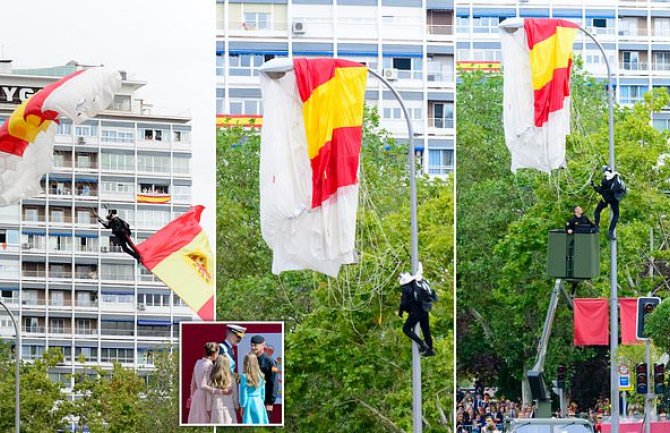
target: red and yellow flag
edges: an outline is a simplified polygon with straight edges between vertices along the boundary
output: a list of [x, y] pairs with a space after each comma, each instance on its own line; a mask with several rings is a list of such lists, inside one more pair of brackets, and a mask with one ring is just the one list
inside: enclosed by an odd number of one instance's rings
[[356, 184], [362, 136], [362, 122], [364, 99], [367, 76], [367, 68], [356, 62], [338, 59], [295, 59], [294, 66], [297, 87], [303, 104], [303, 117], [308, 146], [307, 151], [312, 170], [312, 208], [319, 207], [341, 187]]
[[187, 212], [174, 220], [153, 235], [149, 239], [136, 246], [144, 266], [160, 279], [169, 287], [204, 320], [214, 320], [214, 261], [210, 246], [206, 235], [199, 223], [204, 206], [197, 205], [193, 207]]
[[563, 109], [565, 98], [570, 95], [569, 80], [573, 56], [573, 45], [578, 27], [575, 23], [566, 20], [556, 19], [524, 19], [524, 25], [530, 56], [532, 83], [534, 94], [534, 118], [536, 126], [540, 127], [549, 120], [549, 113]]
[[547, 172], [565, 166], [565, 139], [570, 130], [570, 85], [569, 81], [573, 56], [573, 45], [578, 28], [577, 24], [561, 19], [525, 19], [511, 18], [502, 22], [500, 35], [504, 77], [503, 113], [506, 143], [511, 153], [511, 168], [513, 172], [520, 168], [533, 168]]

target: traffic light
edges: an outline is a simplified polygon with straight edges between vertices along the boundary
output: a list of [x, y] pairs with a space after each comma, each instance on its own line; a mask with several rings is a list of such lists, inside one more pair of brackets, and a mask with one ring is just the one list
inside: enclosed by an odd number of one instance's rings
[[665, 385], [664, 364], [654, 364], [654, 392], [657, 394], [663, 394], [665, 390]]
[[641, 297], [637, 299], [637, 313], [636, 334], [636, 338], [640, 340], [644, 340], [648, 339], [644, 331], [645, 317], [654, 310], [657, 305], [661, 302], [660, 298], [656, 297]]
[[563, 389], [565, 387], [565, 383], [567, 370], [566, 366], [562, 364], [559, 364], [557, 370], [557, 386], [559, 389]]
[[647, 386], [647, 382], [648, 372], [646, 363], [640, 363], [635, 366], [636, 376], [636, 392], [639, 394], [647, 394], [648, 390]]

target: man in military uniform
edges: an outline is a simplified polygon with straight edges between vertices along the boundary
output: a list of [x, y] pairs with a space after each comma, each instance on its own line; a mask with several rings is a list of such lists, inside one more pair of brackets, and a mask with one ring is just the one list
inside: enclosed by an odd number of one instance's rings
[[95, 215], [99, 222], [107, 229], [111, 229], [112, 233], [116, 239], [117, 242], [124, 252], [136, 259], [138, 263], [141, 263], [141, 258], [131, 238], [131, 233], [129, 224], [118, 216], [116, 210], [110, 210], [105, 221], [96, 214]]
[[265, 401], [264, 403], [267, 411], [272, 412], [274, 403], [275, 403], [277, 397], [276, 386], [277, 365], [275, 360], [265, 353], [265, 346], [266, 348], [265, 338], [259, 335], [255, 335], [250, 339], [251, 347], [251, 351], [257, 356], [261, 372], [263, 373], [265, 380]]
[[231, 372], [235, 373], [235, 365], [236, 367], [235, 356], [233, 351], [233, 347], [238, 345], [241, 341], [245, 334], [246, 328], [238, 325], [232, 324], [228, 324], [227, 327], [226, 337], [224, 341], [219, 344], [219, 355], [227, 355], [231, 362]]

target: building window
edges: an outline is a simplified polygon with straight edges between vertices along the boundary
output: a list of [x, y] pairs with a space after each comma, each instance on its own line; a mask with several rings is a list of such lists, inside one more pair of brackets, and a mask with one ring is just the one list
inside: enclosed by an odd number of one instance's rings
[[473, 17], [472, 22], [473, 20], [472, 33], [489, 34], [497, 34], [499, 31], [498, 27], [499, 23], [505, 19], [505, 17]]
[[400, 79], [422, 79], [423, 67], [423, 59], [419, 58], [384, 57], [383, 62], [383, 68], [393, 68], [397, 70], [399, 80]]
[[587, 29], [597, 35], [613, 35], [615, 30], [614, 27], [614, 18], [586, 18], [586, 25]]
[[101, 135], [102, 141], [106, 142], [121, 143], [134, 143], [134, 130], [111, 129], [107, 128], [108, 129], [102, 129]]
[[271, 14], [266, 12], [244, 12], [244, 19], [242, 23], [242, 29], [247, 31], [266, 30], [271, 30]]
[[144, 140], [151, 141], [163, 141], [163, 130], [157, 129], [144, 129], [143, 132]]
[[448, 174], [453, 168], [453, 150], [447, 149], [429, 149], [429, 173], [435, 175]]
[[429, 102], [429, 109], [431, 117], [429, 119], [429, 126], [440, 129], [453, 128], [453, 103], [449, 102]]
[[663, 71], [670, 71], [670, 51], [656, 51], [653, 53], [654, 65], [654, 70]]
[[133, 265], [127, 264], [115, 264], [103, 263], [101, 266], [101, 279], [106, 280], [111, 280], [120, 281], [127, 280], [134, 281], [134, 272]]
[[469, 17], [465, 17], [457, 16], [456, 19], [456, 32], [459, 33], [469, 33], [470, 18]]
[[632, 104], [639, 101], [643, 100], [643, 95], [647, 90], [647, 86], [631, 85], [622, 85], [620, 88], [620, 103], [625, 104]]
[[130, 171], [135, 171], [135, 158], [133, 154], [129, 153], [111, 153], [103, 152], [101, 155], [101, 168], [107, 170]]
[[133, 349], [121, 348], [102, 348], [101, 353], [101, 362], [113, 362], [115, 361], [125, 363], [132, 363], [134, 358], [134, 353]]

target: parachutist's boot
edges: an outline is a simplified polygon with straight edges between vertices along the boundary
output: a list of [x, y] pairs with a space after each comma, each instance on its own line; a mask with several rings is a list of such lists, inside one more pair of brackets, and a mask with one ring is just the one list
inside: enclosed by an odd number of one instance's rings
[[612, 240], [616, 240], [616, 237], [613, 230], [609, 230], [607, 235], [608, 239]]
[[429, 347], [425, 347], [427, 348], [421, 352], [421, 356], [426, 357], [435, 356], [435, 353], [433, 349]]

